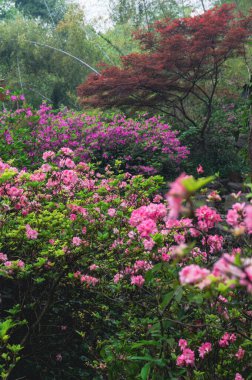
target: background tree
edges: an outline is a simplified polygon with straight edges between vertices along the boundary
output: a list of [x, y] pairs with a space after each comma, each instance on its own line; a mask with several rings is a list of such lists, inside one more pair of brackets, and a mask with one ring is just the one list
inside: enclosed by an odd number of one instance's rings
[[63, 18], [64, 14], [66, 10], [66, 4], [65, 0], [35, 0], [37, 1], [31, 0], [15, 0], [15, 4], [16, 8], [22, 12], [25, 16], [32, 17], [40, 17], [41, 19], [50, 23], [56, 23]]
[[203, 141], [210, 124], [213, 108], [214, 99], [219, 82], [224, 63], [231, 57], [243, 55], [244, 51], [244, 44], [252, 30], [251, 17], [238, 17], [232, 5], [224, 5], [219, 8], [215, 8], [195, 17], [176, 20], [167, 19], [158, 22], [148, 31], [144, 30], [136, 35], [141, 42], [142, 52], [129, 55], [122, 57], [122, 67], [108, 67], [102, 71], [102, 75], [91, 75], [85, 83], [79, 86], [78, 93], [84, 106], [102, 107], [107, 108], [114, 107], [136, 109], [147, 109], [166, 114], [172, 120], [182, 128], [194, 127]]
[[[95, 67], [97, 62], [103, 58], [101, 52], [90, 37], [90, 31], [87, 25], [83, 22], [84, 17], [83, 12], [76, 6], [72, 6], [68, 8], [63, 20], [55, 28], [43, 23], [39, 23], [34, 19], [26, 19], [20, 16], [11, 20], [7, 20], [0, 22], [0, 34], [1, 38], [0, 51], [0, 77], [5, 79], [6, 84], [23, 92], [26, 96], [29, 102], [35, 105], [39, 105], [43, 99], [53, 103], [56, 108], [62, 105], [76, 107], [76, 88], [77, 84], [84, 80], [91, 69], [80, 62], [86, 62]], [[72, 57], [66, 54], [64, 52], [72, 54]], [[73, 57], [80, 58], [79, 61]]]

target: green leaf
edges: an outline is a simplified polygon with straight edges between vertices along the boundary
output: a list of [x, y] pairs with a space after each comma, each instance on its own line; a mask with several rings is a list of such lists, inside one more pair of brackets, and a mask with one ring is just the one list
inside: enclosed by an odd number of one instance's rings
[[175, 291], [174, 290], [164, 295], [163, 299], [160, 305], [161, 310], [165, 309], [166, 307], [172, 299], [174, 297], [175, 293]]
[[5, 340], [7, 339], [5, 338], [7, 333], [14, 325], [13, 321], [10, 319], [5, 320], [4, 322], [0, 323], [0, 339]]
[[151, 365], [151, 363], [146, 363], [142, 369], [140, 375], [141, 375], [141, 379], [143, 380], [147, 380], [149, 376]]
[[158, 346], [159, 344], [159, 342], [152, 340], [143, 340], [135, 343], [131, 346], [133, 349], [138, 348], [144, 346]]
[[182, 180], [182, 183], [186, 189], [189, 193], [194, 193], [198, 191], [200, 189], [204, 187], [209, 183], [213, 181], [216, 177], [217, 176], [208, 176], [210, 177], [205, 177], [197, 179], [193, 178], [195, 177], [190, 177]]

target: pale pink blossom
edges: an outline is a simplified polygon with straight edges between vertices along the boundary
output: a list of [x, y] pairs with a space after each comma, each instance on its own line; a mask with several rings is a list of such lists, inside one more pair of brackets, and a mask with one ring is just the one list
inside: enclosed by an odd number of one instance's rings
[[236, 357], [239, 361], [242, 360], [245, 354], [245, 350], [240, 347], [239, 348], [236, 354], [235, 355]]
[[72, 242], [72, 244], [76, 246], [80, 246], [82, 242], [82, 240], [78, 237], [73, 237]]
[[112, 208], [109, 208], [108, 210], [108, 214], [110, 217], [114, 217], [116, 214], [116, 209]]
[[44, 161], [47, 161], [49, 159], [53, 159], [55, 157], [55, 153], [52, 151], [47, 151], [43, 153], [42, 157]]
[[73, 156], [74, 154], [74, 153], [70, 148], [64, 147], [62, 148], [61, 149], [61, 153], [62, 153], [66, 156]]
[[94, 264], [93, 264], [89, 266], [89, 270], [92, 271], [94, 271], [98, 269], [100, 267], [98, 265]]
[[242, 227], [246, 224], [244, 224], [245, 212], [245, 203], [235, 203], [232, 207], [232, 209], [228, 210], [226, 219], [228, 224], [232, 226], [233, 227]]
[[181, 284], [183, 285], [188, 284], [194, 284], [199, 283], [199, 282], [204, 280], [210, 273], [210, 271], [204, 268], [199, 267], [198, 265], [192, 264], [190, 265], [185, 267], [180, 271], [179, 275]]
[[170, 185], [170, 189], [166, 196], [167, 202], [168, 200], [169, 210], [168, 219], [177, 219], [182, 208], [182, 203], [184, 199], [188, 196], [188, 192], [184, 185], [183, 184], [183, 180], [190, 177], [183, 173]]
[[247, 207], [246, 205], [245, 212], [245, 220], [244, 220], [247, 230], [249, 234], [252, 234], [252, 205], [248, 205]]
[[152, 239], [145, 239], [144, 238], [143, 243], [145, 250], [150, 251], [152, 250], [155, 244], [154, 240]]

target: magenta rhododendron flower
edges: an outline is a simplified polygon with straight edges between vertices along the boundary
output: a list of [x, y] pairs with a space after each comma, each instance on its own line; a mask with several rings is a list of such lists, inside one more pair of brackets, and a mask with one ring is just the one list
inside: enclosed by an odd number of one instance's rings
[[199, 166], [197, 168], [197, 173], [199, 174], [203, 174], [204, 172], [204, 170], [201, 164], [199, 164]]
[[188, 344], [187, 340], [183, 339], [180, 339], [178, 344], [181, 350], [183, 351], [188, 345]]
[[196, 209], [195, 213], [198, 219], [198, 225], [199, 229], [203, 231], [207, 231], [212, 228], [214, 228], [216, 224], [220, 222], [222, 220], [220, 215], [213, 209], [205, 205]]
[[234, 343], [236, 340], [237, 339], [236, 334], [232, 333], [233, 334], [229, 334], [228, 332], [225, 332], [225, 333], [219, 341], [219, 346], [223, 348], [228, 347], [230, 343]]
[[194, 366], [195, 362], [195, 352], [188, 348], [185, 348], [180, 356], [179, 355], [176, 362], [178, 366]]
[[236, 357], [239, 361], [243, 359], [245, 354], [245, 350], [240, 347], [239, 348], [236, 354], [235, 355]]
[[240, 373], [236, 373], [235, 378], [235, 380], [245, 380]]
[[135, 275], [131, 276], [131, 283], [132, 285], [136, 285], [138, 287], [142, 287], [145, 281], [145, 280], [142, 275], [133, 276]]
[[203, 359], [207, 353], [208, 354], [211, 350], [212, 352], [212, 344], [209, 342], [205, 342], [207, 343], [203, 343], [199, 348], [199, 350], [198, 348], [200, 358], [202, 358]]

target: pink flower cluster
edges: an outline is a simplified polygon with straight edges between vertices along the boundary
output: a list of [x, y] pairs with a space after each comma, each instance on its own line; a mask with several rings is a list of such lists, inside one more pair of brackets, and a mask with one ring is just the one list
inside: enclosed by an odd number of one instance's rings
[[156, 204], [152, 203], [147, 206], [143, 206], [138, 209], [134, 210], [131, 215], [129, 222], [131, 226], [136, 227], [141, 237], [148, 238], [151, 234], [155, 234], [157, 231], [157, 221], [165, 217], [167, 213], [166, 207], [162, 204]]
[[[188, 344], [187, 340], [183, 339], [180, 339], [178, 344], [182, 352], [182, 354], [177, 357], [176, 365], [181, 366], [194, 366], [195, 362], [195, 353], [189, 347], [188, 349]], [[212, 344], [209, 342], [204, 342], [206, 343], [202, 343], [200, 347], [198, 348], [199, 356], [202, 359], [210, 352], [212, 351]]]
[[74, 273], [74, 278], [79, 279], [81, 283], [85, 283], [89, 286], [95, 286], [99, 283], [99, 279], [95, 277], [87, 275], [83, 275], [80, 271], [78, 271]]
[[208, 269], [202, 268], [197, 265], [193, 264], [190, 265], [185, 267], [180, 271], [179, 275], [181, 284], [183, 285], [190, 284], [196, 284], [200, 287], [204, 287], [207, 276], [209, 276], [210, 272]]
[[234, 343], [236, 340], [237, 339], [236, 334], [233, 334], [235, 333], [230, 334], [227, 332], [225, 332], [225, 333], [221, 338], [219, 341], [219, 346], [222, 348], [228, 347], [230, 343]]
[[214, 228], [217, 223], [221, 222], [222, 219], [221, 218], [219, 214], [213, 209], [205, 205], [198, 208], [197, 208], [195, 213], [198, 219], [198, 225], [199, 229], [206, 232], [210, 229]]

